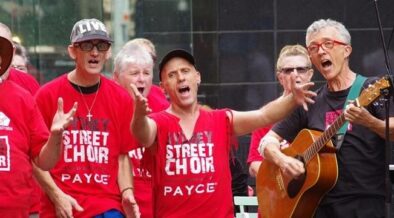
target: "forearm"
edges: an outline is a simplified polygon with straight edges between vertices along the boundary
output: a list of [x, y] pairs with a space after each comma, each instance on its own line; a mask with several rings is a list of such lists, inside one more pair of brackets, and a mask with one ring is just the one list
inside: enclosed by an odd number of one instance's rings
[[249, 174], [253, 177], [257, 177], [257, 176], [259, 169], [260, 166], [262, 162], [260, 161], [255, 161], [251, 162], [251, 163], [249, 167]]
[[[379, 135], [381, 137], [385, 139], [386, 137], [386, 122], [385, 120], [381, 120], [372, 116], [370, 117], [372, 117], [368, 123], [367, 127], [372, 131]], [[389, 118], [389, 137], [390, 141], [394, 141], [394, 118]]]
[[257, 110], [251, 111], [242, 112], [236, 111], [232, 111], [233, 116], [229, 115], [228, 116], [233, 118], [233, 122], [234, 134], [240, 136], [238, 135], [243, 135], [249, 133], [258, 128], [264, 127], [272, 124], [286, 117], [291, 111], [295, 109], [297, 105], [294, 99], [291, 96], [293, 95], [289, 95], [284, 97], [283, 96], [271, 102]]
[[33, 172], [35, 177], [42, 189], [47, 195], [51, 200], [53, 202], [55, 202], [57, 197], [58, 195], [59, 197], [59, 192], [63, 192], [62, 191], [56, 184], [48, 171], [44, 171], [39, 168], [35, 165], [33, 163]]
[[128, 193], [132, 193], [133, 195], [133, 179], [131, 170], [130, 163], [128, 156], [125, 154], [121, 154], [118, 159], [119, 168], [118, 169], [118, 183], [119, 189], [122, 195], [123, 196], [126, 192]]
[[155, 122], [148, 117], [146, 116], [134, 116], [132, 121], [131, 124], [131, 131], [133, 135], [138, 141], [140, 143], [145, 147], [149, 147], [150, 146], [154, 143], [156, 135], [156, 126]]
[[271, 102], [266, 105], [260, 109], [261, 113], [263, 114], [266, 119], [264, 125], [275, 123], [283, 119], [290, 113], [298, 106], [295, 100], [294, 99], [292, 94], [290, 94], [286, 96], [282, 96]]
[[47, 141], [42, 148], [40, 153], [36, 159], [35, 160], [35, 164], [40, 168], [43, 170], [49, 170], [53, 168], [55, 166], [59, 159], [61, 155], [62, 150], [61, 146], [62, 138], [62, 132], [57, 132], [55, 133], [51, 133]]

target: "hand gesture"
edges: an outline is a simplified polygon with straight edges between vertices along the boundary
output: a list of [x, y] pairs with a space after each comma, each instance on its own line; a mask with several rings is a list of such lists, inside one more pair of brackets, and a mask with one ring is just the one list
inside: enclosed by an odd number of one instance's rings
[[134, 101], [134, 113], [135, 115], [144, 116], [152, 112], [151, 108], [149, 108], [148, 102], [147, 98], [146, 98], [139, 92], [137, 88], [134, 84], [130, 84], [130, 90], [129, 91], [133, 97]]
[[316, 94], [316, 93], [312, 91], [311, 91], [308, 89], [314, 85], [314, 83], [313, 82], [309, 82], [302, 84], [296, 82], [296, 75], [294, 71], [291, 74], [291, 88], [293, 95], [294, 98], [297, 104], [302, 105], [305, 111], [308, 111], [308, 108], [307, 103], [314, 103], [314, 100], [311, 98], [317, 95]]
[[73, 119], [74, 114], [76, 113], [77, 107], [77, 102], [75, 102], [73, 106], [69, 112], [68, 113], [64, 113], [63, 108], [63, 100], [60, 96], [58, 99], [58, 106], [56, 114], [54, 116], [51, 128], [51, 132], [54, 133], [62, 133], [65, 128], [67, 128]]

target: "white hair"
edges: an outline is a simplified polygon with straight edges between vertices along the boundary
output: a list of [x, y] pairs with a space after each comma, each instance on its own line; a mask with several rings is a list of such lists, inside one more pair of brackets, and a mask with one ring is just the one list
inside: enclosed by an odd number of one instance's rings
[[337, 30], [339, 34], [339, 38], [345, 43], [351, 45], [351, 37], [349, 32], [342, 23], [339, 22], [331, 19], [321, 19], [314, 22], [307, 28], [306, 35], [306, 46], [309, 46], [309, 39], [311, 34], [318, 32], [323, 29], [328, 27], [332, 27], [336, 29]]
[[151, 65], [153, 71], [153, 64], [154, 66], [153, 60], [151, 56], [148, 51], [139, 45], [133, 44], [127, 44], [119, 51], [114, 60], [114, 72], [118, 73], [122, 72], [125, 65], [130, 63], [134, 64], [138, 64]]

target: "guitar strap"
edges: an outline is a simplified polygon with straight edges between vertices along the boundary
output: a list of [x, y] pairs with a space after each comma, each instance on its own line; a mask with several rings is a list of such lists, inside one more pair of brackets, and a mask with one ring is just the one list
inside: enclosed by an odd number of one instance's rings
[[[344, 111], [349, 102], [357, 98], [358, 97], [362, 87], [367, 78], [359, 74], [358, 73], [355, 80], [353, 83], [351, 88], [349, 92], [346, 100], [344, 104], [343, 111]], [[344, 137], [348, 128], [349, 123], [347, 120], [343, 125], [338, 131], [336, 137], [336, 149], [339, 150], [342, 145], [343, 141], [344, 141]]]

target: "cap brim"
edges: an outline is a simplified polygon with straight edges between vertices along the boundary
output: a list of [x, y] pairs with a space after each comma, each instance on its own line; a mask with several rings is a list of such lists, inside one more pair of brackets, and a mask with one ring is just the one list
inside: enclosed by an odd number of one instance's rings
[[161, 73], [165, 65], [172, 59], [176, 57], [179, 57], [184, 59], [194, 66], [195, 65], [195, 61], [193, 55], [192, 55], [188, 52], [185, 50], [181, 49], [177, 49], [169, 52], [164, 56], [160, 62], [159, 67], [159, 71], [160, 79], [161, 81]]
[[4, 74], [7, 71], [11, 64], [13, 55], [13, 45], [9, 40], [5, 38], [0, 36], [0, 51], [1, 63], [0, 68], [1, 66], [0, 72], [0, 76]]
[[81, 38], [74, 41], [72, 42], [75, 43], [86, 41], [93, 40], [103, 40], [105, 41], [112, 42], [114, 41], [110, 38], [106, 36], [100, 35], [88, 35], [90, 36], [81, 37]]

